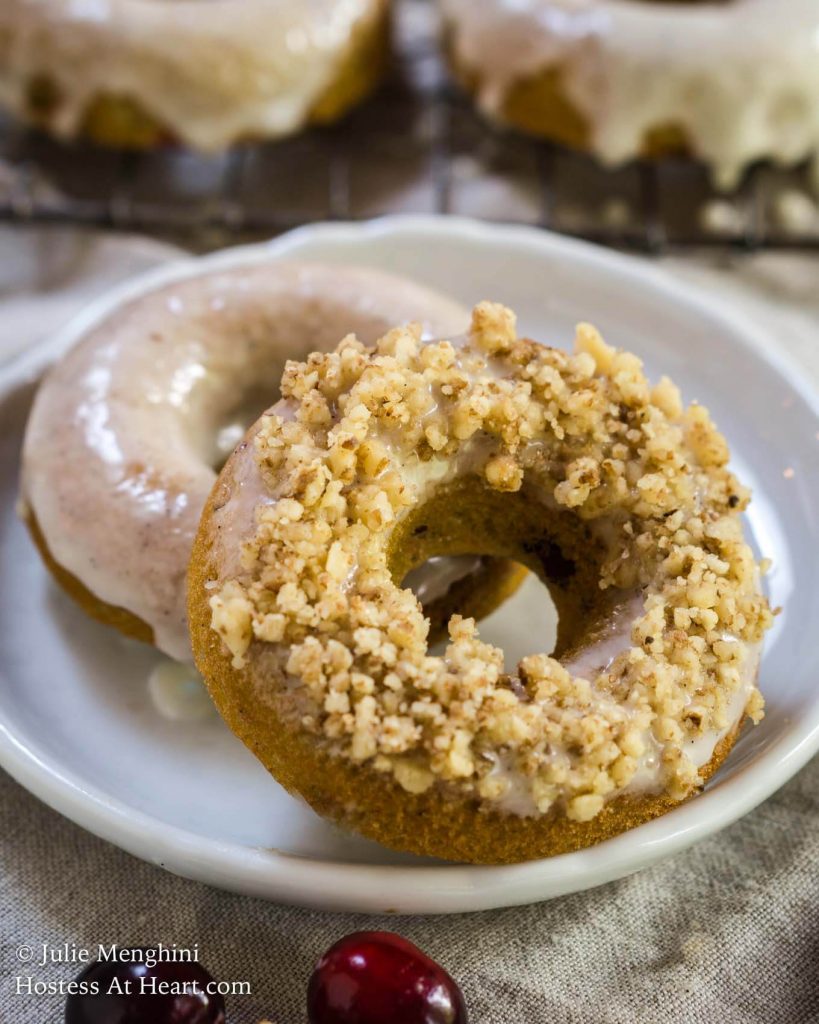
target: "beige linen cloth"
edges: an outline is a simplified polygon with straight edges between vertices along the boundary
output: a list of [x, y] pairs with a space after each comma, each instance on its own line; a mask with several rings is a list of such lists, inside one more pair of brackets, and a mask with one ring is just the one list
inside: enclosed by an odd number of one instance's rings
[[[314, 961], [328, 944], [353, 929], [386, 928], [400, 931], [446, 965], [465, 990], [472, 1024], [806, 1024], [819, 1021], [819, 758], [755, 812], [698, 846], [642, 873], [597, 889], [536, 906], [446, 918], [385, 918], [317, 913], [231, 895], [169, 875], [86, 833], [44, 806], [0, 771], [0, 1021], [10, 1024], [60, 1024], [65, 1000], [60, 995], [14, 995], [14, 977], [23, 972], [15, 956], [18, 946], [176, 943], [200, 948], [202, 960], [219, 979], [250, 981], [252, 995], [228, 999], [229, 1024], [305, 1024], [305, 986]], [[158, 244], [60, 231], [27, 233], [0, 231], [0, 359], [42, 337], [93, 292], [171, 252]], [[689, 261], [674, 261], [674, 270], [724, 290], [759, 317], [776, 318], [778, 337], [819, 384], [819, 261], [766, 254], [717, 270]], [[31, 972], [54, 981], [74, 977], [76, 967], [59, 965]]]

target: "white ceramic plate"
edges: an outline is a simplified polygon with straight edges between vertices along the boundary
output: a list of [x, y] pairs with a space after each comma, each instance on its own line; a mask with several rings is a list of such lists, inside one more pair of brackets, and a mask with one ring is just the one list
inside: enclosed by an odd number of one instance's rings
[[[819, 402], [777, 352], [776, 341], [713, 301], [641, 262], [535, 230], [491, 226], [453, 219], [401, 218], [356, 225], [325, 225], [302, 229], [275, 242], [159, 269], [96, 303], [54, 341], [0, 375], [0, 762], [31, 791], [85, 827], [136, 854], [184, 875], [238, 891], [322, 908], [425, 913], [471, 910], [536, 901], [600, 884], [669, 856], [749, 811], [788, 779], [819, 748], [819, 586], [819, 462]], [[648, 825], [586, 851], [517, 866], [489, 868], [449, 865], [391, 853], [373, 844], [338, 832], [280, 789], [216, 718], [184, 726], [160, 717], [147, 696], [145, 681], [157, 655], [91, 622], [53, 586], [14, 514], [18, 448], [32, 386], [43, 366], [90, 324], [125, 297], [208, 266], [231, 266], [271, 254], [382, 266], [448, 291], [467, 304], [488, 296], [517, 308], [523, 331], [550, 343], [569, 344], [577, 319], [595, 321], [610, 341], [640, 353], [653, 377], [668, 371], [688, 396], [706, 403], [731, 441], [736, 468], [756, 493], [747, 523], [757, 548], [775, 561], [768, 583], [773, 602], [785, 608], [767, 642], [761, 679], [769, 711], [762, 725], [744, 734], [708, 792]], [[493, 622], [490, 632], [510, 649], [542, 642], [517, 621], [525, 595]]]

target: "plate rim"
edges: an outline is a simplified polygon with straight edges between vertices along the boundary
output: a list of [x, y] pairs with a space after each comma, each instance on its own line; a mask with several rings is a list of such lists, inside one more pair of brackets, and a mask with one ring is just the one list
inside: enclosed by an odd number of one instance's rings
[[[454, 864], [383, 865], [314, 859], [241, 843], [215, 840], [168, 823], [136, 809], [43, 756], [35, 743], [19, 740], [0, 707], [0, 765], [35, 796], [82, 827], [134, 855], [187, 878], [246, 894], [303, 906], [338, 911], [435, 914], [482, 910], [537, 902], [604, 884], [676, 853], [739, 819], [776, 791], [819, 750], [819, 698], [808, 714], [792, 724], [753, 765], [655, 820], [594, 847], [556, 857], [509, 866], [481, 866]], [[306, 243], [331, 241], [355, 247], [368, 239], [398, 235], [457, 236], [514, 245], [541, 256], [567, 255], [651, 288], [679, 307], [687, 306], [728, 331], [792, 387], [819, 423], [819, 392], [808, 383], [796, 360], [769, 344], [767, 331], [704, 289], [674, 277], [659, 266], [579, 240], [528, 226], [494, 224], [465, 218], [428, 215], [395, 215], [370, 221], [321, 223], [303, 226], [271, 240], [226, 248], [208, 255], [173, 258], [97, 296], [54, 335], [0, 367], [0, 404], [18, 388], [33, 383], [46, 366], [82, 333], [121, 304], [147, 291], [206, 271], [288, 257]], [[745, 777], [753, 772], [754, 785]]]

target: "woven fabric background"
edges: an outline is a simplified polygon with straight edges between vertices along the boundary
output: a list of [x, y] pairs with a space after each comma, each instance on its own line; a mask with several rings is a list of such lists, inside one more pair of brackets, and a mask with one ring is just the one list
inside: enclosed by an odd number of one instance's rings
[[[15, 995], [16, 978], [28, 973], [16, 959], [16, 947], [64, 944], [199, 944], [202, 960], [219, 979], [250, 981], [251, 996], [229, 998], [229, 1024], [306, 1024], [305, 991], [312, 965], [327, 945], [350, 930], [375, 927], [398, 930], [445, 964], [464, 989], [474, 1024], [816, 1024], [819, 1010], [819, 759], [751, 815], [678, 857], [623, 881], [537, 906], [451, 917], [395, 919], [316, 913], [226, 894], [170, 875], [92, 837], [36, 801], [5, 776], [0, 783], [0, 957], [4, 981], [0, 995], [0, 1019], [8, 1024], [58, 1024], [62, 1019], [62, 996]], [[76, 965], [31, 969], [37, 979], [70, 979], [77, 973]]]
[[[251, 995], [229, 998], [229, 1024], [305, 1024], [305, 988], [313, 963], [328, 944], [352, 929], [397, 929], [439, 959], [464, 986], [472, 1024], [811, 1024], [819, 1023], [819, 763], [817, 759], [775, 796], [730, 828], [671, 860], [628, 879], [542, 905], [449, 918], [380, 918], [310, 912], [226, 894], [172, 876], [83, 832], [0, 773], [0, 1021], [4, 1024], [60, 1024], [65, 1000], [60, 994], [26, 994], [27, 977], [54, 983], [74, 977], [78, 966], [64, 963], [36, 967], [20, 962], [17, 951], [25, 944], [38, 956], [43, 947], [164, 944], [198, 945], [202, 960], [219, 979], [250, 982]], [[116, 261], [116, 245], [61, 234], [44, 239], [0, 232], [0, 310], [0, 358], [39, 336], [93, 291], [135, 268], [132, 258]], [[674, 271], [724, 289], [760, 316], [776, 316], [783, 343], [819, 382], [819, 299], [815, 261], [763, 256], [718, 272], [690, 263], [675, 262]], [[34, 278], [21, 280], [20, 253], [27, 254]], [[162, 255], [145, 250], [136, 262], [141, 265]], [[31, 245], [52, 259], [37, 259]]]

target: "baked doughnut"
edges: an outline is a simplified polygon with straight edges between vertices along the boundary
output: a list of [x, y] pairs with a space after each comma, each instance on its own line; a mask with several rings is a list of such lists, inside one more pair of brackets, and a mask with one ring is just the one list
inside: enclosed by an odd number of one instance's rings
[[453, 69], [486, 114], [528, 132], [590, 152], [612, 166], [639, 156], [687, 151], [711, 165], [718, 185], [732, 188], [748, 165], [762, 158], [788, 165], [819, 154], [819, 128], [815, 100], [819, 83], [819, 61], [814, 42], [819, 25], [819, 12], [813, 0], [676, 0], [440, 0]]
[[[332, 347], [342, 332], [354, 331], [373, 341], [394, 323], [420, 317], [425, 333], [464, 329], [470, 315], [457, 304], [405, 279], [370, 269], [266, 260], [195, 272], [183, 279], [154, 289], [121, 306], [86, 330], [79, 342], [46, 376], [35, 398], [23, 442], [22, 503], [35, 541], [56, 578], [93, 616], [180, 659], [190, 659], [184, 591], [187, 562], [200, 514], [219, 467], [247, 427], [277, 394], [285, 360]], [[513, 584], [507, 567], [499, 580], [496, 567], [483, 566], [479, 589], [492, 605], [488, 591]]]
[[163, 0], [94, 0], [93, 7], [68, 0], [4, 0], [0, 7], [0, 103], [16, 115], [67, 139], [80, 135], [113, 147], [150, 148], [164, 141], [178, 141], [205, 151], [216, 151], [244, 139], [278, 138], [310, 124], [332, 122], [371, 92], [380, 80], [387, 63], [389, 0]]
[[[745, 716], [760, 718], [763, 702], [755, 684], [762, 636], [772, 619], [739, 518], [750, 496], [727, 468], [728, 447], [701, 405], [683, 408], [678, 390], [666, 377], [652, 390], [636, 356], [609, 348], [591, 326], [580, 326], [574, 356], [517, 336], [511, 311], [485, 302], [476, 307], [467, 337], [425, 345], [413, 328], [395, 329], [370, 348], [349, 337], [335, 350], [287, 367], [280, 399], [228, 459], [203, 513], [189, 571], [189, 611], [194, 658], [224, 719], [283, 785], [304, 797], [318, 812], [390, 847], [475, 863], [515, 862], [586, 846], [664, 812], [697, 790], [725, 757]], [[430, 656], [427, 621], [413, 593], [401, 585], [408, 571], [431, 556], [478, 554], [517, 560], [541, 576], [559, 611], [557, 647], [509, 666], [501, 650], [481, 642], [473, 620], [453, 615], [445, 656]]]

